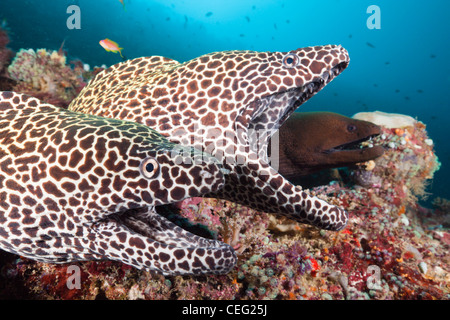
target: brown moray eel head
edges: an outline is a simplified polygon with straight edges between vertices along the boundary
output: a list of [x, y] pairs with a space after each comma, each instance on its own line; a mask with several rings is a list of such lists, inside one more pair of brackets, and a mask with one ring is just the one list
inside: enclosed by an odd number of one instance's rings
[[381, 146], [368, 147], [360, 144], [367, 141], [381, 133], [381, 128], [370, 122], [353, 119], [336, 113], [328, 112], [302, 112], [293, 114], [279, 130], [279, 172], [286, 177], [300, 176], [324, 169], [342, 167], [374, 159], [382, 155], [385, 149]]

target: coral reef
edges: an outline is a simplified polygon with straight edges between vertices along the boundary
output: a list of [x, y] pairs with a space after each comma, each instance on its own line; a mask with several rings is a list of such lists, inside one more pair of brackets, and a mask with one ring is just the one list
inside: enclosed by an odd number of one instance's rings
[[21, 49], [16, 55], [8, 68], [9, 76], [17, 82], [12, 90], [18, 92], [27, 94], [54, 105], [61, 107], [67, 107], [70, 102], [74, 99], [85, 85], [87, 80], [84, 76], [85, 71], [81, 62], [72, 62], [73, 67], [67, 63], [67, 59], [62, 49], [57, 51], [42, 49], [35, 50], [31, 49]]
[[[385, 197], [390, 197], [389, 192], [393, 188], [397, 189], [394, 203], [400, 207], [414, 204], [420, 198], [426, 197], [425, 191], [427, 184], [432, 178], [441, 165], [433, 149], [433, 141], [427, 137], [426, 127], [421, 121], [415, 121], [400, 128], [391, 128], [383, 127], [383, 132], [377, 141], [384, 144], [386, 150], [384, 155], [374, 161], [362, 164], [355, 170], [352, 173], [356, 183], [362, 186], [377, 189], [381, 189], [388, 193]], [[377, 143], [375, 140], [368, 143]]]
[[[350, 215], [349, 225], [339, 233], [322, 230], [264, 213], [222, 200], [194, 198], [178, 203], [176, 208], [164, 208], [161, 213], [193, 232], [217, 238], [230, 244], [236, 249], [240, 261], [232, 273], [218, 276], [182, 277], [167, 277], [135, 269], [123, 264], [109, 261], [93, 262], [81, 262], [69, 265], [53, 265], [36, 262], [7, 254], [2, 260], [0, 296], [23, 296], [38, 299], [297, 299], [450, 299], [450, 257], [448, 253], [450, 243], [449, 200], [436, 198], [431, 210], [418, 205], [418, 199], [426, 196], [425, 187], [440, 166], [424, 124], [415, 120], [413, 125], [401, 128], [384, 128], [380, 141], [387, 146], [385, 154], [372, 162], [358, 165], [348, 172], [341, 172], [343, 177], [326, 185], [312, 188], [309, 192], [347, 209]], [[71, 286], [73, 266], [78, 270], [79, 288]]]

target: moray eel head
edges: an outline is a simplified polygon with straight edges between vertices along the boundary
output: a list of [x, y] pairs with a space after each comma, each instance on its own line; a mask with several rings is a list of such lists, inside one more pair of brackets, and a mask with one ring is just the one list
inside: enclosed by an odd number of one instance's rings
[[375, 145], [369, 141], [382, 133], [380, 127], [370, 122], [353, 119], [331, 112], [303, 112], [301, 113], [294, 113], [280, 130], [280, 171], [284, 176], [302, 175], [328, 168], [342, 167], [374, 159], [384, 154], [384, 148], [379, 145]]
[[45, 263], [66, 263], [74, 261], [106, 259], [120, 261], [136, 268], [159, 272], [166, 275], [219, 274], [228, 273], [236, 264], [236, 256], [232, 247], [217, 240], [203, 238], [185, 231], [157, 213], [155, 207], [202, 195], [219, 190], [224, 186], [225, 180], [222, 166], [214, 157], [193, 148], [172, 143], [157, 132], [142, 124], [82, 114], [59, 108], [25, 95], [12, 92], [0, 92], [0, 249]]

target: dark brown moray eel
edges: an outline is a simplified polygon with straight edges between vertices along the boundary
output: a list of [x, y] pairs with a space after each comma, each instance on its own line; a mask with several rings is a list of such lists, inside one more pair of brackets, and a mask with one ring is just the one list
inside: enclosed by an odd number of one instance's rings
[[323, 169], [343, 167], [377, 158], [383, 154], [384, 150], [382, 146], [367, 147], [362, 148], [360, 144], [381, 133], [380, 127], [370, 122], [357, 120], [338, 114], [330, 112], [298, 112], [291, 115], [279, 130], [279, 173], [288, 179], [309, 174]]

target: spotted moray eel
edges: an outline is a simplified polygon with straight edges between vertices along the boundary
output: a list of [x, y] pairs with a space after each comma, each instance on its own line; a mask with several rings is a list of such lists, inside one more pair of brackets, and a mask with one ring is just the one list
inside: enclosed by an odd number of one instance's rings
[[173, 142], [192, 146], [210, 153], [220, 160], [230, 172], [226, 177], [225, 187], [217, 192], [205, 195], [234, 201], [258, 210], [283, 215], [300, 222], [331, 230], [341, 230], [347, 224], [348, 216], [346, 211], [308, 194], [299, 187], [292, 184], [275, 170], [269, 163], [267, 152], [268, 140], [292, 113], [296, 109], [320, 90], [347, 67], [349, 60], [348, 52], [340, 46], [328, 45], [303, 48], [287, 52], [227, 51], [207, 54], [183, 63], [159, 56], [137, 58], [114, 65], [98, 74], [82, 91], [69, 107], [73, 111], [138, 122], [153, 128]]
[[195, 149], [175, 145], [149, 127], [136, 123], [81, 114], [58, 108], [27, 96], [10, 92], [0, 92], [0, 249], [42, 262], [63, 263], [74, 261], [108, 259], [117, 260], [141, 269], [153, 270], [165, 274], [220, 274], [229, 272], [236, 262], [234, 250], [226, 244], [196, 236], [178, 227], [155, 212], [153, 207], [216, 191], [225, 185], [221, 166], [216, 159]]

